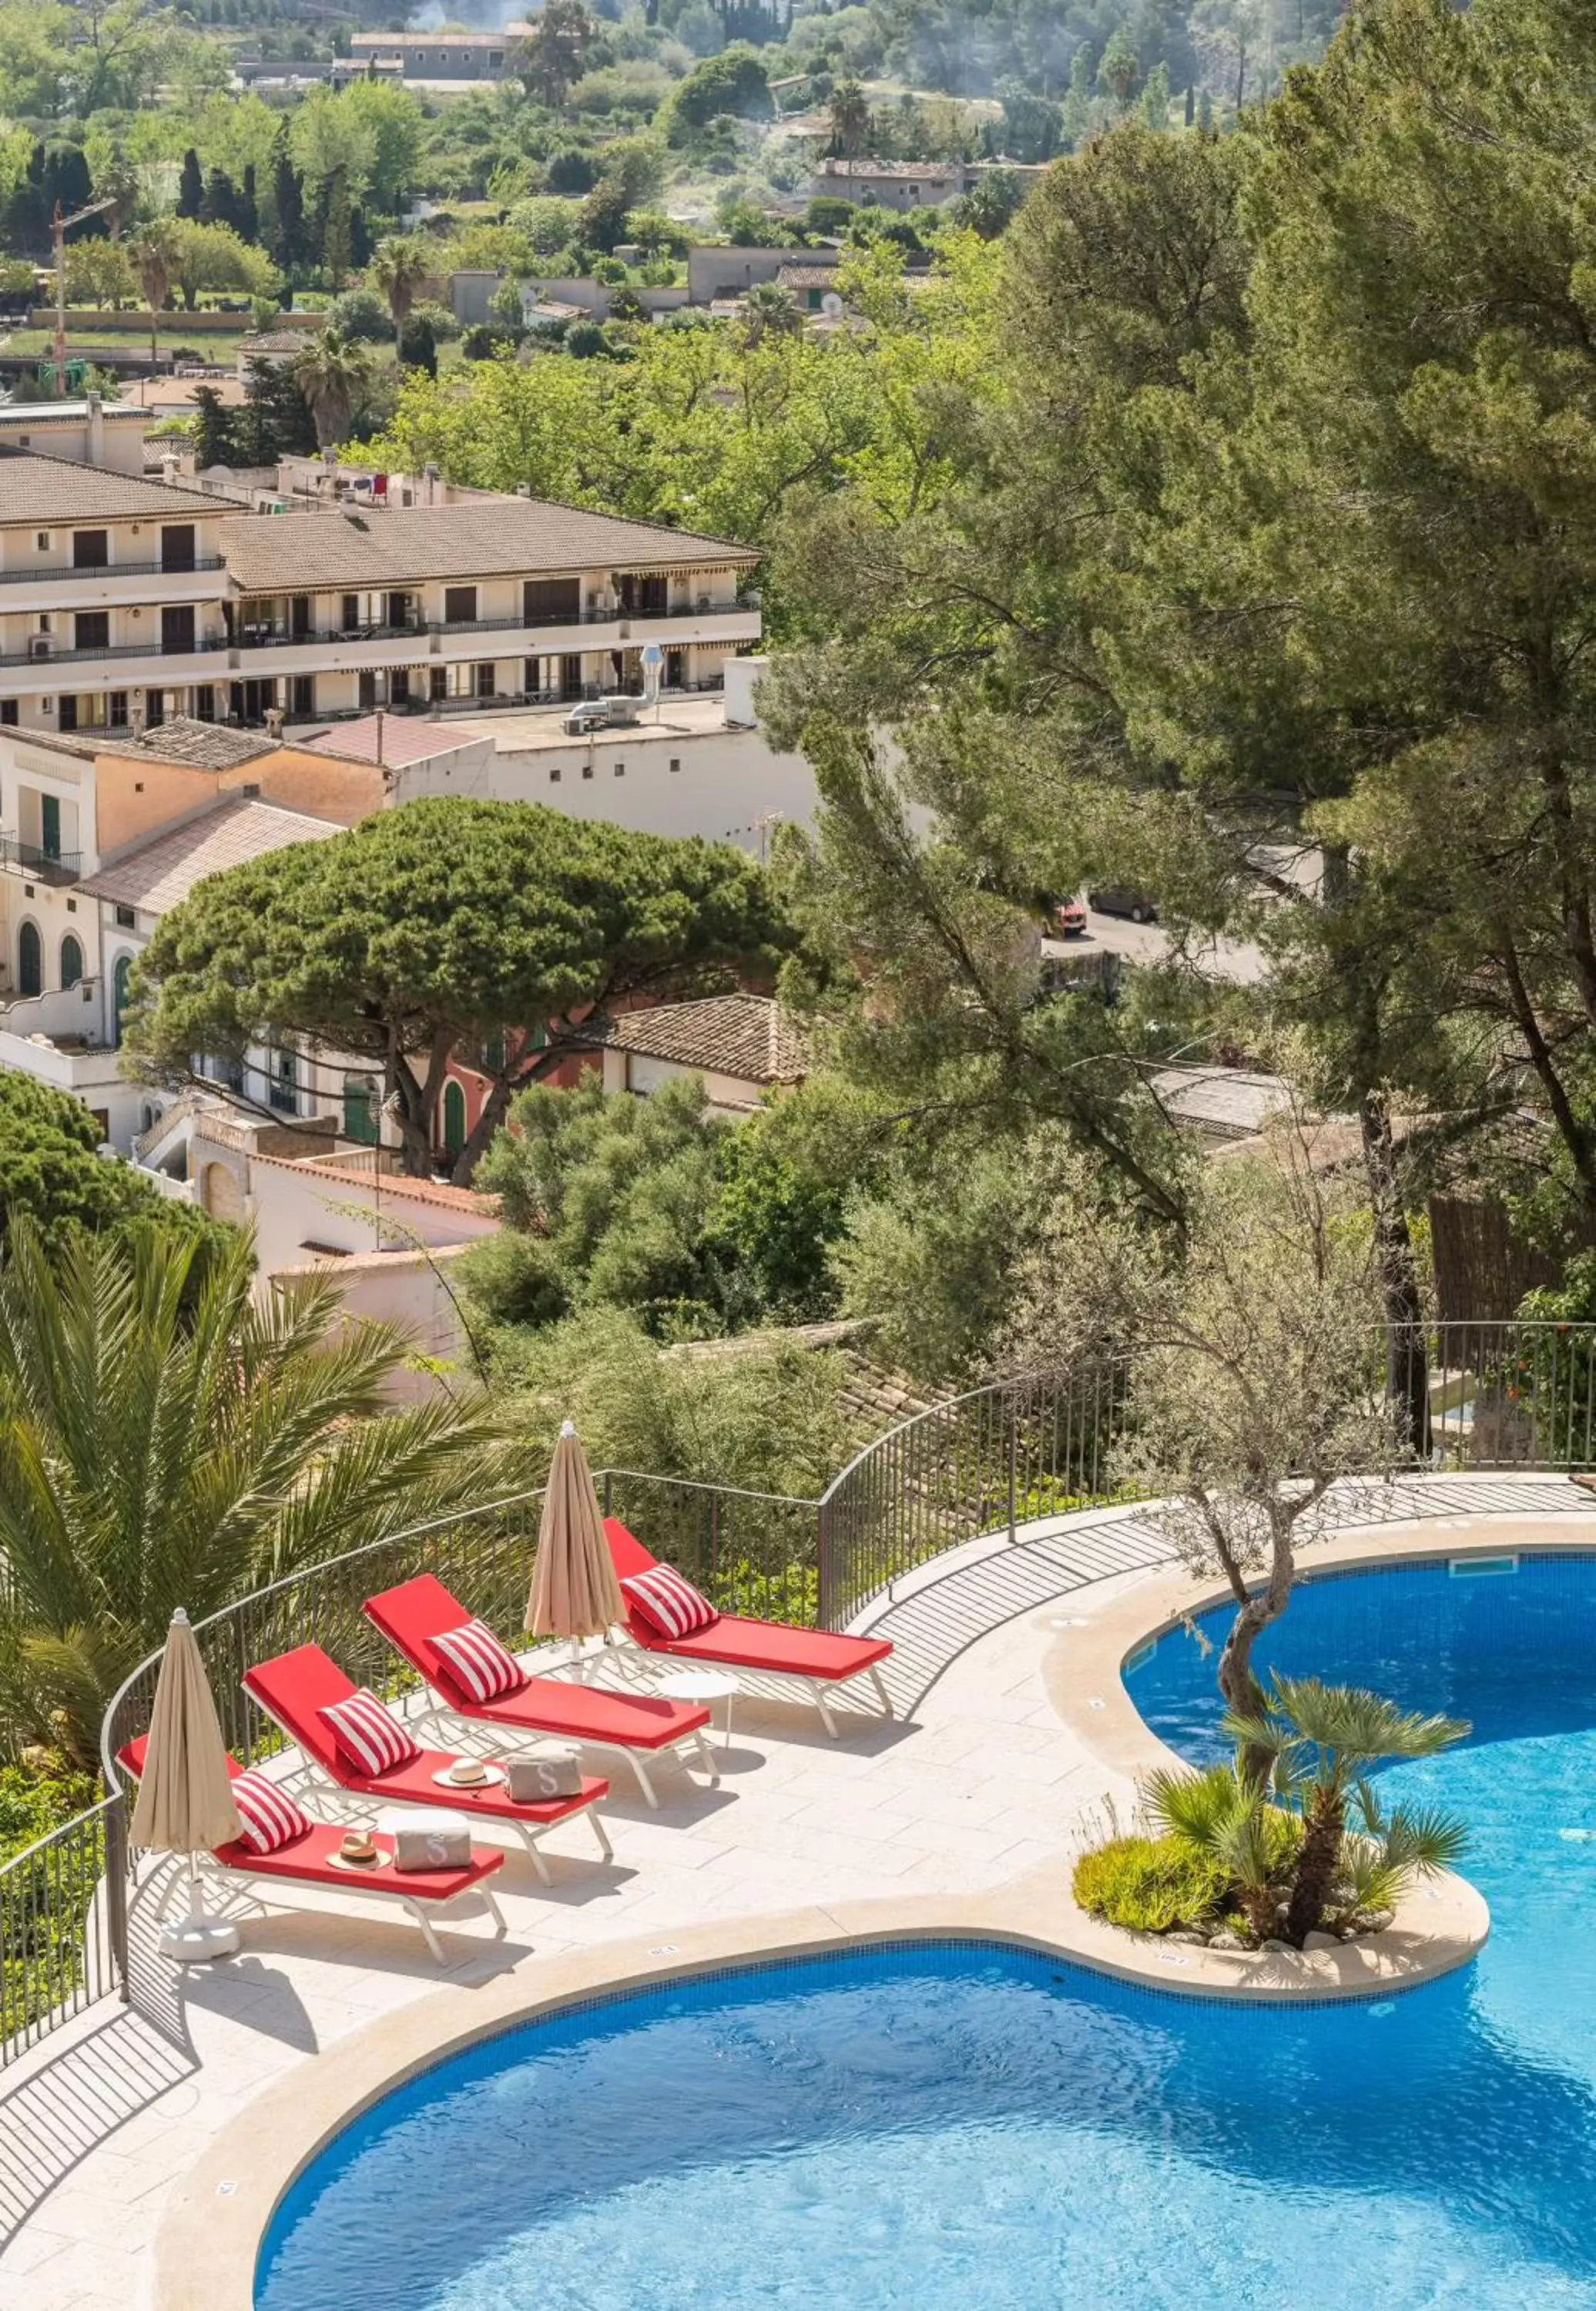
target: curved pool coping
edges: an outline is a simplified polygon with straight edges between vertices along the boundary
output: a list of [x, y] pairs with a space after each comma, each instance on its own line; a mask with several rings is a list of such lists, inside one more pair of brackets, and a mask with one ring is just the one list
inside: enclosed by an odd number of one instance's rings
[[[636, 1938], [536, 1962], [536, 1970], [442, 1987], [348, 2036], [257, 2097], [223, 2129], [173, 2194], [157, 2238], [155, 2300], [162, 2311], [254, 2311], [257, 2258], [275, 2210], [291, 2185], [342, 2130], [396, 2089], [469, 2045], [576, 2001], [623, 1993], [716, 1969], [912, 1940], [981, 1939], [1016, 1945], [1162, 1993], [1242, 2002], [1356, 2001], [1415, 1988], [1469, 1963], [1489, 1934], [1489, 1910], [1476, 1888], [1452, 1874], [1408, 1897], [1388, 1932], [1318, 1953], [1226, 1953], [1119, 1931], [1081, 1912], [1068, 1893], [1072, 1862], [1061, 1837], [1060, 1857], [1000, 1887], [973, 1894], [842, 1903], [673, 1931], [669, 1945]], [[1138, 1714], [1120, 1677], [1123, 1661], [1136, 1647], [1228, 1594], [1224, 1585], [1164, 1566], [1070, 1594], [1066, 1625], [1044, 1662], [1045, 1688], [1055, 1712], [1105, 1770], [1104, 1804], [1123, 1803], [1138, 1775], [1173, 1757]], [[1365, 1529], [1313, 1550], [1305, 1572], [1504, 1552], [1505, 1518], [1496, 1515]], [[1534, 1517], [1534, 1551], [1593, 1547], [1589, 1516]]]

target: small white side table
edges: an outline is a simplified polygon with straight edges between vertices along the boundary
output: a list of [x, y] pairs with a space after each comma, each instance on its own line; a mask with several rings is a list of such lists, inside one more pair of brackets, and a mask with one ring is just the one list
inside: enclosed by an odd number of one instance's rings
[[723, 1749], [730, 1749], [733, 1704], [741, 1688], [739, 1679], [725, 1670], [709, 1669], [676, 1670], [654, 1679], [654, 1689], [670, 1698], [705, 1703], [712, 1711], [715, 1701], [724, 1698], [726, 1704]]

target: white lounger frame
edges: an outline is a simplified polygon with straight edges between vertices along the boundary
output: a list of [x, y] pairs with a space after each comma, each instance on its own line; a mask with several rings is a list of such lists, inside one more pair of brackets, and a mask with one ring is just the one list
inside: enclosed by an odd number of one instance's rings
[[707, 1670], [724, 1670], [728, 1675], [802, 1687], [818, 1711], [829, 1738], [839, 1739], [842, 1731], [827, 1705], [827, 1696], [842, 1696], [863, 1679], [873, 1684], [884, 1716], [892, 1720], [896, 1714], [878, 1662], [871, 1663], [842, 1679], [816, 1677], [799, 1671], [754, 1669], [728, 1659], [721, 1661], [706, 1654], [687, 1654], [644, 1646], [627, 1630], [614, 1657], [628, 1664], [655, 1664], [687, 1671], [698, 1666]]
[[[432, 1903], [381, 1883], [379, 1876], [365, 1877], [350, 1871], [350, 1892], [358, 1896], [398, 1903], [418, 1926], [430, 1954], [440, 1967], [448, 1967], [451, 1962], [434, 1932], [434, 1921], [441, 1923], [454, 1903], [473, 1897], [482, 1899], [495, 1927], [494, 1940], [502, 1940], [508, 1929], [488, 1877]], [[286, 1889], [328, 1895], [342, 1890], [319, 1879], [294, 1878], [283, 1873], [259, 1874], [245, 1865], [224, 1864], [207, 1853], [198, 1857], [203, 1875], [207, 1871], [218, 1886], [240, 1892], [263, 1913], [272, 1908], [299, 1909], [299, 1905], [267, 1897]]]

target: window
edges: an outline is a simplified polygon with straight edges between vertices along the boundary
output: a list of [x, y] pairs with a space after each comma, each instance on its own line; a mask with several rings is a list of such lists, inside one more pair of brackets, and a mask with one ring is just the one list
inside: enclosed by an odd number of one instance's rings
[[197, 686], [194, 693], [194, 713], [196, 719], [213, 723], [216, 718], [215, 686], [208, 684]]
[[31, 921], [23, 921], [19, 937], [19, 992], [22, 998], [38, 997], [43, 990], [42, 944], [38, 929]]
[[77, 986], [83, 978], [84, 967], [83, 947], [74, 935], [68, 934], [62, 940], [60, 953], [60, 984], [65, 990]]
[[109, 619], [108, 612], [102, 610], [76, 613], [74, 626], [74, 647], [80, 650], [105, 649], [109, 647]]
[[540, 580], [523, 580], [523, 617], [526, 624], [580, 623], [580, 580], [573, 578]]
[[315, 713], [314, 694], [315, 685], [313, 676], [294, 676], [291, 682], [291, 711], [296, 716], [310, 717]]
[[36, 550], [42, 553], [50, 552], [52, 545], [52, 533], [47, 529], [36, 533]]
[[451, 1077], [446, 1083], [443, 1100], [443, 1139], [445, 1153], [457, 1157], [465, 1147], [467, 1136], [465, 1094], [458, 1081]]
[[445, 623], [449, 624], [475, 622], [477, 615], [477, 588], [473, 585], [449, 587], [445, 589], [444, 602]]
[[61, 806], [58, 798], [51, 795], [40, 795], [41, 850], [46, 859], [59, 859], [61, 856]]
[[433, 702], [446, 699], [448, 694], [448, 671], [446, 667], [440, 666], [429, 668], [429, 697]]
[[478, 665], [475, 669], [475, 694], [480, 699], [492, 699], [495, 693], [495, 667], [492, 663]]
[[103, 529], [74, 531], [73, 544], [73, 566], [77, 569], [109, 567], [109, 533]]
[[161, 528], [161, 569], [168, 572], [189, 572], [196, 568], [196, 531], [193, 524], [167, 524]]
[[292, 1114], [297, 1112], [297, 1078], [295, 1056], [292, 1051], [279, 1051], [273, 1057], [268, 1098], [270, 1106], [277, 1112]]
[[482, 1060], [484, 1071], [493, 1075], [501, 1074], [505, 1065], [506, 1047], [504, 1035], [501, 1033], [487, 1039], [482, 1049]]
[[555, 765], [549, 772], [549, 783], [560, 783], [562, 777], [561, 768]]
[[681, 758], [671, 757], [668, 763], [668, 770], [670, 773], [678, 773], [681, 769]]
[[617, 778], [624, 777], [625, 768], [624, 761], [617, 760], [614, 765], [614, 775]]
[[584, 780], [591, 780], [595, 774], [591, 762], [583, 764], [581, 774]]
[[0, 701], [0, 726], [8, 727], [17, 727], [19, 720], [19, 702], [13, 700]]
[[[132, 957], [126, 953], [118, 957], [114, 967], [112, 983], [112, 1043], [119, 1048], [122, 1039], [123, 1023], [127, 1005]], [[123, 910], [118, 909], [118, 920]]]
[[133, 906], [118, 903], [115, 906], [115, 921], [118, 928], [131, 929], [135, 928], [135, 911]]
[[342, 597], [341, 608], [341, 624], [344, 631], [350, 633], [360, 625], [360, 599], [357, 594], [346, 594]]

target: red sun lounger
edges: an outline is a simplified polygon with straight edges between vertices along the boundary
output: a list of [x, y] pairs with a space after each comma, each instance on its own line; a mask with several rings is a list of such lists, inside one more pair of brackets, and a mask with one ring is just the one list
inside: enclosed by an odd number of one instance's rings
[[[479, 1893], [501, 1937], [506, 1923], [485, 1880], [502, 1866], [503, 1853], [472, 1846], [470, 1862], [458, 1868], [423, 1871], [401, 1871], [393, 1863], [394, 1839], [373, 1832], [373, 1843], [388, 1861], [367, 1875], [336, 1862], [346, 1826], [316, 1823], [269, 1854], [257, 1854], [240, 1838], [211, 1853], [208, 1864], [231, 1880], [243, 1881], [252, 1899], [265, 1906], [255, 1885], [310, 1886], [397, 1900], [416, 1923], [435, 1961], [447, 1967], [449, 1959], [436, 1937], [430, 1911], [436, 1912], [468, 1890]], [[133, 1779], [141, 1777], [148, 1740], [142, 1735], [118, 1752], [118, 1762]], [[236, 1779], [243, 1769], [230, 1754], [227, 1761], [230, 1775]]]
[[437, 1578], [425, 1574], [366, 1600], [362, 1609], [405, 1661], [418, 1672], [448, 1711], [475, 1724], [517, 1732], [558, 1737], [593, 1749], [618, 1752], [628, 1760], [650, 1808], [658, 1807], [643, 1757], [691, 1745], [715, 1783], [720, 1774], [702, 1732], [710, 1721], [710, 1710], [658, 1696], [624, 1695], [559, 1679], [528, 1675], [516, 1689], [493, 1700], [478, 1701], [469, 1693], [432, 1640], [472, 1618]]
[[318, 1714], [321, 1707], [347, 1698], [357, 1689], [318, 1645], [306, 1644], [246, 1670], [242, 1681], [246, 1690], [299, 1749], [306, 1763], [319, 1768], [344, 1791], [373, 1802], [439, 1806], [504, 1825], [521, 1838], [543, 1882], [552, 1882], [536, 1842], [551, 1827], [579, 1814], [587, 1816], [606, 1860], [612, 1858], [611, 1842], [592, 1807], [609, 1792], [606, 1780], [585, 1777], [579, 1794], [536, 1803], [516, 1803], [501, 1783], [472, 1789], [438, 1781], [435, 1776], [457, 1761], [460, 1752], [424, 1749], [412, 1760], [370, 1776], [353, 1770], [339, 1754], [331, 1732]]
[[[889, 1640], [852, 1636], [759, 1619], [720, 1614], [710, 1626], [673, 1640], [659, 1635], [634, 1609], [629, 1610], [627, 1627], [638, 1644], [650, 1653], [808, 1684], [827, 1732], [834, 1738], [839, 1730], [827, 1705], [827, 1696], [861, 1675], [869, 1677], [885, 1715], [893, 1715], [892, 1703], [878, 1666], [894, 1650]], [[605, 1521], [605, 1530], [618, 1578], [648, 1571], [658, 1562], [618, 1519]]]

